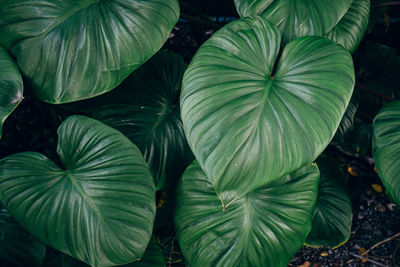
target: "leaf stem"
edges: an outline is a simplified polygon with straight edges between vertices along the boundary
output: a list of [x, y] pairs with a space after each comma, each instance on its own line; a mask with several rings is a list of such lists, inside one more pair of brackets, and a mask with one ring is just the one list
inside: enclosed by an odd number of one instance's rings
[[393, 1], [391, 2], [387, 2], [378, 4], [373, 6], [373, 8], [378, 8], [390, 6], [400, 5], [400, 1]]
[[349, 256], [350, 255], [359, 259], [361, 259], [372, 263], [378, 266], [387, 267], [389, 266], [383, 264], [371, 259], [367, 258], [363, 256], [362, 256], [349, 252]]
[[394, 98], [383, 94], [378, 91], [372, 89], [365, 85], [358, 82], [356, 83], [356, 87], [370, 94], [378, 97], [389, 102], [396, 101], [396, 99]]
[[373, 249], [393, 239], [400, 236], [400, 233], [398, 233], [394, 235], [393, 236], [381, 241], [377, 243], [367, 250], [362, 253], [361, 255], [365, 255]]
[[[351, 255], [357, 258], [368, 260], [364, 257], [363, 256], [365, 255], [375, 248], [379, 246], [400, 236], [400, 233], [398, 233], [394, 235], [379, 242], [370, 247], [370, 248], [362, 253], [361, 253], [360, 257], [359, 255], [352, 254], [354, 253], [348, 253]], [[354, 261], [355, 260], [351, 260], [347, 261], [347, 265], [348, 264]], [[379, 265], [381, 266], [386, 266], [386, 265]], [[372, 260], [371, 262], [375, 263]], [[380, 264], [374, 263], [376, 264], [378, 265]]]
[[207, 20], [200, 17], [196, 17], [182, 12], [181, 13], [180, 17], [196, 23], [202, 24], [205, 26], [215, 29], [220, 28], [220, 25], [219, 25], [211, 20]]

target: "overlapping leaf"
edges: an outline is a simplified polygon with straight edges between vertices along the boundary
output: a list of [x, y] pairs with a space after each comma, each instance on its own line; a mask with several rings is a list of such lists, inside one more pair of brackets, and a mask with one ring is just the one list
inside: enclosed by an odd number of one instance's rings
[[354, 127], [354, 121], [358, 106], [358, 96], [353, 96], [348, 106], [342, 119], [336, 132], [333, 140], [331, 141], [337, 144], [341, 144], [345, 142], [346, 138]]
[[22, 78], [19, 71], [18, 67], [10, 56], [5, 49], [0, 46], [0, 139], [2, 134], [2, 126], [4, 122], [9, 115], [16, 107], [22, 100], [23, 96], [23, 87]]
[[283, 44], [284, 44], [299, 37], [311, 35], [324, 36], [343, 46], [350, 51], [354, 52], [361, 40], [367, 28], [370, 10], [370, 0], [342, 0], [338, 1], [320, 0], [304, 0], [300, 1], [292, 0], [235, 0], [236, 9], [241, 17], [259, 15], [267, 19], [276, 25], [280, 30], [283, 36]]
[[161, 48], [178, 19], [179, 13], [178, 0], [82, 0], [78, 1], [66, 0], [6, 0], [1, 3], [0, 16], [0, 43], [14, 55], [22, 72], [33, 85], [33, 94], [39, 99], [52, 103], [64, 103], [92, 97], [111, 90]]
[[309, 35], [313, 35], [322, 36], [334, 28], [335, 26], [348, 10], [353, 0], [339, 0], [335, 1], [327, 0], [304, 0], [300, 1], [292, 0], [255, 0], [251, 1], [245, 0], [234, 0], [238, 12], [241, 17], [259, 15], [275, 24], [282, 32], [284, 44], [296, 38]]
[[45, 245], [23, 229], [11, 216], [5, 208], [0, 203], [0, 266], [24, 267], [27, 266], [41, 266], [43, 259], [45, 255], [46, 247]]
[[324, 35], [326, 37], [341, 45], [345, 48], [352, 53], [356, 50], [363, 37], [366, 30], [368, 26], [370, 10], [370, 0], [353, 0], [351, 5], [349, 9], [341, 20], [337, 24], [334, 28]]
[[354, 84], [354, 72], [351, 56], [345, 49], [324, 38], [315, 37], [305, 37], [292, 41], [284, 49], [279, 58], [280, 34], [276, 27], [261, 17], [237, 19], [220, 30], [199, 49], [185, 73], [181, 98], [181, 113], [187, 139], [197, 159], [218, 193], [223, 200], [231, 200], [253, 189], [272, 181], [313, 161], [323, 150], [331, 140], [349, 103]]
[[317, 158], [318, 167], [320, 171], [320, 179], [318, 189], [318, 194], [317, 203], [314, 211], [311, 230], [306, 239], [306, 244], [313, 247], [323, 247], [334, 248], [341, 245], [349, 239], [351, 230], [352, 218], [353, 217], [350, 197], [347, 191], [347, 184], [344, 176], [340, 168], [335, 161], [325, 156]]
[[57, 151], [66, 169], [62, 169], [43, 155], [35, 152], [26, 152], [8, 156], [0, 161], [0, 198], [16, 220], [31, 233], [54, 248], [94, 266], [117, 265], [130, 262], [141, 257], [145, 250], [151, 235], [155, 213], [155, 188], [146, 163], [138, 148], [119, 132], [95, 120], [80, 116], [71, 116], [58, 129], [59, 138]]
[[157, 54], [139, 69], [130, 76], [117, 88], [111, 92], [89, 101], [94, 103], [93, 114], [95, 118], [120, 131], [134, 143], [138, 145], [151, 169], [157, 189], [161, 189], [167, 179], [176, 181], [193, 159], [193, 157], [184, 135], [182, 123], [180, 117], [179, 100], [182, 78], [185, 66], [182, 57], [169, 51], [165, 50]]
[[293, 255], [302, 245], [311, 226], [311, 219], [317, 195], [319, 173], [316, 165], [307, 166], [281, 178], [277, 181], [257, 189], [230, 203], [223, 202], [205, 174], [196, 160], [185, 172], [178, 188], [177, 208], [175, 216], [177, 231], [177, 237], [181, 248], [190, 266], [269, 266], [274, 267], [285, 266]]
[[373, 128], [373, 155], [378, 173], [383, 183], [390, 194], [397, 203], [400, 204], [400, 100], [386, 104], [374, 119]]
[[161, 248], [154, 237], [152, 237], [144, 255], [143, 256], [139, 261], [128, 264], [122, 267], [161, 267], [166, 266]]

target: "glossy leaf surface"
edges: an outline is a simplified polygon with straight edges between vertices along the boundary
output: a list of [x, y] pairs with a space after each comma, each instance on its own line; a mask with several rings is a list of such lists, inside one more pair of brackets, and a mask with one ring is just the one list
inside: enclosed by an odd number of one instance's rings
[[286, 266], [291, 257], [302, 245], [311, 226], [311, 219], [317, 195], [319, 173], [316, 165], [307, 166], [281, 178], [277, 181], [257, 189], [230, 203], [223, 203], [196, 160], [185, 172], [178, 188], [177, 208], [175, 218], [178, 242], [190, 266], [269, 266], [273, 267]]
[[383, 183], [396, 203], [400, 205], [400, 100], [386, 104], [374, 119], [373, 128], [373, 155], [378, 173]]
[[138, 261], [122, 266], [124, 267], [161, 267], [166, 266], [164, 258], [161, 247], [160, 247], [153, 235], [150, 241], [145, 253], [142, 258]]
[[[286, 46], [279, 58], [280, 34], [277, 28], [261, 17], [236, 20], [215, 33], [198, 51], [185, 73], [181, 98], [181, 114], [187, 139], [197, 159], [221, 198], [228, 201], [312, 162], [319, 155], [332, 139], [349, 102], [354, 84], [354, 72], [351, 56], [345, 49], [324, 38], [316, 37], [304, 37], [293, 41]], [[277, 65], [275, 73], [273, 65]]]
[[4, 48], [0, 47], [0, 139], [2, 134], [2, 126], [4, 122], [9, 115], [23, 99], [23, 84], [21, 75], [17, 66], [11, 57]]
[[363, 37], [366, 30], [368, 26], [370, 10], [370, 0], [353, 0], [351, 5], [348, 11], [338, 23], [332, 30], [325, 34], [325, 38], [326, 37], [341, 45], [345, 48], [352, 53], [356, 50]]
[[345, 142], [346, 138], [354, 127], [354, 121], [358, 106], [358, 97], [353, 96], [348, 106], [342, 119], [336, 132], [333, 140], [331, 141], [337, 144], [341, 144]]
[[45, 256], [46, 246], [41, 242], [25, 230], [12, 218], [10, 213], [0, 204], [0, 266], [11, 266], [15, 267], [36, 266], [41, 266], [44, 256]]
[[1, 3], [0, 16], [0, 43], [14, 55], [22, 72], [33, 86], [33, 94], [41, 100], [53, 103], [64, 103], [92, 97], [104, 93], [113, 89], [134, 70], [150, 58], [166, 41], [179, 16], [178, 0], [82, 0], [78, 1], [68, 0], [6, 0]]
[[339, 246], [346, 242], [349, 239], [351, 230], [352, 218], [353, 217], [350, 197], [347, 190], [347, 183], [340, 167], [335, 161], [325, 156], [321, 156], [317, 160], [318, 167], [320, 171], [320, 179], [318, 189], [318, 196], [316, 206], [314, 211], [311, 230], [306, 239], [306, 244], [313, 247], [326, 247], [331, 249]]
[[283, 44], [299, 37], [313, 35], [322, 36], [334, 28], [334, 27], [345, 14], [348, 10], [353, 0], [337, 0], [333, 1], [329, 0], [277, 0], [273, 1], [269, 0], [234, 0], [238, 12], [241, 17], [259, 15], [275, 24], [283, 34]]
[[184, 135], [182, 123], [180, 117], [179, 100], [182, 78], [185, 66], [182, 57], [172, 52], [165, 50], [157, 54], [139, 69], [126, 79], [121, 85], [111, 92], [92, 100], [95, 104], [93, 113], [95, 118], [120, 131], [140, 148], [151, 169], [154, 181], [158, 189], [162, 188], [167, 179], [178, 180], [187, 166], [191, 163], [193, 157]]
[[151, 235], [155, 212], [155, 188], [146, 163], [138, 148], [119, 132], [95, 120], [81, 116], [71, 116], [58, 129], [59, 138], [57, 151], [65, 170], [59, 167], [45, 156], [35, 152], [24, 152], [3, 158], [0, 162], [0, 197], [6, 207], [20, 224], [30, 232], [49, 245], [63, 252], [94, 266], [117, 265], [127, 263], [139, 258], [143, 255]]

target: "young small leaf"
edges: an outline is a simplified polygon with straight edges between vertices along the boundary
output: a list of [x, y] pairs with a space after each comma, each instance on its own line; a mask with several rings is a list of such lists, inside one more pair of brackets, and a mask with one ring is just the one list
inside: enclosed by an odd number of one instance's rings
[[326, 247], [331, 249], [339, 246], [346, 242], [350, 236], [353, 213], [352, 213], [350, 197], [347, 191], [347, 184], [342, 171], [335, 161], [325, 156], [322, 156], [317, 159], [317, 163], [320, 171], [320, 179], [318, 189], [318, 194], [317, 203], [314, 211], [311, 230], [306, 239], [306, 245], [313, 247]]

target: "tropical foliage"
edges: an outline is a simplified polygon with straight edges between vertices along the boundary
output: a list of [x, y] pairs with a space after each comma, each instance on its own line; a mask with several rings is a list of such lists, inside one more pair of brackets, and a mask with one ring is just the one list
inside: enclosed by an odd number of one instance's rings
[[[378, 173], [392, 198], [400, 204], [400, 101], [386, 104], [371, 124], [357, 120], [358, 111], [372, 103], [379, 109], [384, 103], [399, 98], [398, 78], [381, 67], [373, 66], [375, 51], [379, 52], [392, 68], [399, 68], [399, 58], [391, 48], [374, 43], [361, 53], [363, 72], [355, 73], [352, 55], [358, 48], [368, 27], [371, 5], [369, 0], [232, 0], [240, 17], [219, 29], [199, 49], [187, 67], [179, 54], [161, 49], [178, 20], [180, 8], [178, 0], [3, 0], [0, 7], [0, 135], [3, 123], [20, 103], [31, 99], [58, 112], [55, 116], [62, 123], [53, 128], [58, 140], [53, 152], [29, 151], [8, 154], [0, 160], [0, 214], [0, 265], [27, 266], [165, 266], [161, 243], [178, 241], [186, 263], [191, 266], [285, 266], [302, 245], [333, 248], [349, 240], [352, 217], [351, 204], [343, 171], [335, 160], [321, 155], [329, 144], [352, 151], [356, 143], [356, 153], [369, 154], [373, 135], [372, 151]], [[371, 86], [375, 96], [361, 94], [355, 80]], [[360, 140], [370, 143], [360, 150]], [[388, 98], [376, 100], [376, 96], [384, 94]]]

